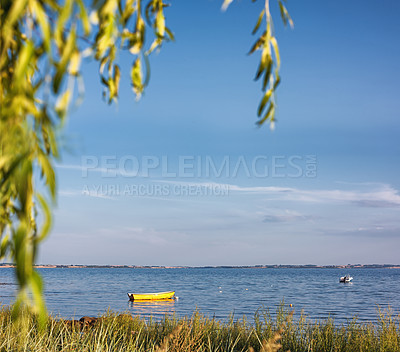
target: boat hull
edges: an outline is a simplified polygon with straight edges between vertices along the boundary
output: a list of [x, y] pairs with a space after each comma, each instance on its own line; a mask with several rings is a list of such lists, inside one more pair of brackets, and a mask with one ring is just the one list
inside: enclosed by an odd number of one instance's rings
[[174, 299], [175, 291], [167, 291], [169, 292], [149, 293], [143, 293], [139, 294], [133, 293], [127, 293], [128, 296], [131, 301], [146, 300], [144, 301], [153, 300], [161, 300]]
[[351, 282], [353, 278], [351, 277], [341, 277], [339, 280], [340, 283], [349, 283]]

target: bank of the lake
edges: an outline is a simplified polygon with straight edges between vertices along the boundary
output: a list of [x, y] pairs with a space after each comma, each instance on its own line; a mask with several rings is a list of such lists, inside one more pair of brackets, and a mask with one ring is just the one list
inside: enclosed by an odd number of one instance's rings
[[161, 320], [132, 316], [129, 312], [125, 314], [108, 313], [96, 319], [85, 318], [80, 321], [68, 321], [50, 318], [45, 328], [39, 328], [34, 317], [26, 315], [25, 319], [13, 323], [10, 310], [4, 306], [0, 312], [0, 351], [28, 351], [43, 352], [68, 351], [149, 352], [178, 352], [185, 351], [190, 352], [283, 351], [346, 352], [361, 351], [365, 352], [380, 351], [396, 352], [400, 350], [400, 317], [382, 314], [377, 317], [376, 323], [360, 323], [353, 319], [345, 325], [338, 325], [331, 319], [315, 322], [302, 316], [295, 318], [291, 313], [291, 307], [280, 306], [273, 317], [265, 311], [260, 311], [253, 322], [231, 319], [222, 321], [204, 316], [196, 312], [190, 317], [181, 318], [167, 315]]

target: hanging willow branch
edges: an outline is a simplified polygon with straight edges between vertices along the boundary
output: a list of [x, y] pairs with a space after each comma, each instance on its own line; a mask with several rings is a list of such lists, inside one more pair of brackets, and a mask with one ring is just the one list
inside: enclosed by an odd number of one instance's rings
[[[249, 55], [257, 51], [261, 52], [260, 62], [255, 76], [255, 80], [261, 80], [262, 84], [262, 89], [263, 95], [257, 110], [257, 114], [260, 119], [256, 122], [259, 127], [267, 121], [270, 121], [270, 128], [274, 128], [276, 105], [275, 93], [281, 79], [279, 74], [280, 68], [280, 57], [278, 43], [273, 31], [273, 23], [270, 11], [270, 4], [269, 0], [265, 0], [264, 7], [260, 13], [255, 26], [252, 32], [253, 35], [258, 32], [263, 22], [265, 22], [265, 29], [249, 51]], [[293, 22], [282, 0], [277, 0], [284, 25], [288, 24], [293, 28]], [[222, 6], [223, 11], [227, 8], [233, 0], [225, 0]]]

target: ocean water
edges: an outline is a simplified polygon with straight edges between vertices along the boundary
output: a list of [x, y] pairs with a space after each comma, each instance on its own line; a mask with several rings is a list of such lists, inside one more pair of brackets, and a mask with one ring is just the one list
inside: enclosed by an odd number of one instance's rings
[[[120, 312], [125, 311], [147, 317], [162, 318], [165, 314], [190, 315], [196, 310], [208, 316], [226, 320], [232, 312], [237, 319], [244, 316], [251, 321], [257, 309], [268, 309], [272, 314], [283, 299], [286, 304], [292, 304], [296, 314], [300, 314], [301, 310], [312, 320], [333, 317], [337, 323], [344, 323], [355, 316], [361, 321], [375, 321], [377, 317], [377, 308], [386, 309], [390, 306], [394, 314], [400, 314], [400, 269], [353, 269], [349, 270], [331, 269], [262, 269], [216, 268], [167, 269], [95, 268], [49, 268], [39, 270], [44, 279], [46, 300], [49, 311], [54, 315], [66, 318], [79, 318], [84, 315], [95, 316], [104, 313], [109, 309]], [[14, 300], [16, 288], [13, 269], [0, 268], [0, 304], [9, 304]], [[177, 301], [129, 302], [126, 292], [152, 292], [176, 290]], [[339, 277], [348, 273], [355, 279], [351, 284], [339, 284]]]

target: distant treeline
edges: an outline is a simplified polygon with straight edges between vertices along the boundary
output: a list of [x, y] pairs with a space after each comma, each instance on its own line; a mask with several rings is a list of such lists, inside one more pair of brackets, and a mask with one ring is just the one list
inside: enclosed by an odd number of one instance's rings
[[[316, 268], [329, 269], [380, 269], [384, 268], [391, 269], [400, 269], [400, 264], [358, 264], [336, 265], [315, 265], [311, 264], [303, 265], [265, 265], [243, 266], [152, 266], [130, 265], [97, 265], [75, 264], [66, 265], [50, 264], [39, 264], [34, 266], [37, 268], [121, 268], [154, 269], [226, 269], [235, 269], [239, 268], [248, 269], [287, 269], [291, 268], [296, 269], [312, 269]], [[14, 267], [15, 265], [11, 263], [0, 263], [0, 267]]]

